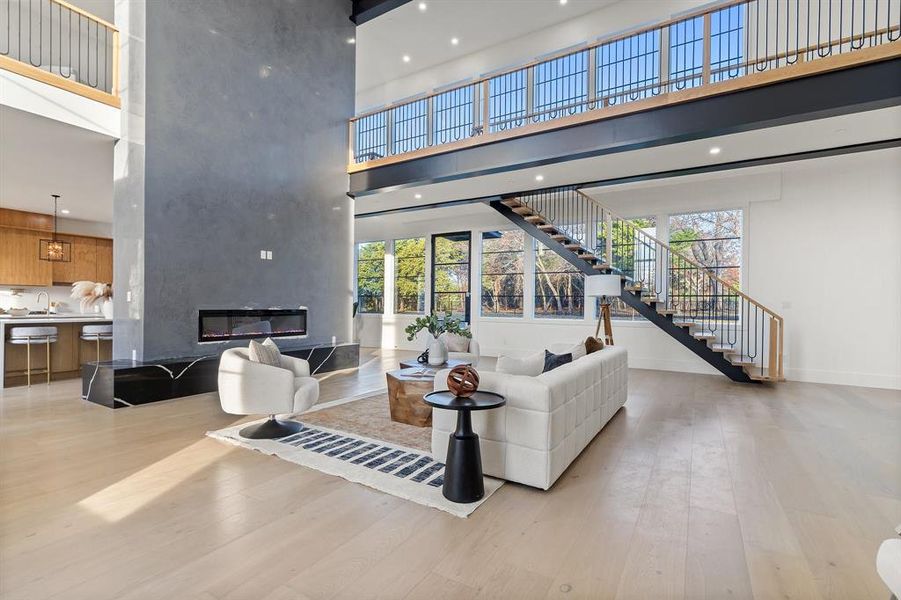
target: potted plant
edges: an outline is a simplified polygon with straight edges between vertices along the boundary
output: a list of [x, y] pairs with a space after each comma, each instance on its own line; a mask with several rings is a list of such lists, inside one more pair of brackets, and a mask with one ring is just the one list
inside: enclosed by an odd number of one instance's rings
[[440, 336], [446, 332], [468, 338], [472, 337], [471, 332], [463, 326], [461, 321], [451, 316], [451, 312], [447, 311], [443, 316], [433, 313], [427, 316], [417, 317], [415, 321], [405, 328], [408, 341], [413, 341], [418, 333], [424, 329], [429, 333], [427, 349], [426, 351], [428, 364], [434, 366], [442, 365], [446, 362], [448, 357], [446, 344]]

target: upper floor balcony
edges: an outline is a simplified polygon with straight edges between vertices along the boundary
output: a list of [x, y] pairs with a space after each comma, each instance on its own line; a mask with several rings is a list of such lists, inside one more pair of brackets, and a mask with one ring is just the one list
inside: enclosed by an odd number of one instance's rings
[[353, 174], [389, 165], [493, 143], [761, 87], [901, 57], [901, 2], [894, 0], [727, 0], [661, 21], [597, 39], [519, 66], [487, 74], [357, 115], [349, 123], [350, 148], [348, 170], [352, 175], [352, 191], [381, 186], [368, 179], [355, 187]]
[[111, 23], [64, 0], [0, 0], [0, 69], [43, 83], [116, 108], [120, 108], [119, 83], [119, 30]]

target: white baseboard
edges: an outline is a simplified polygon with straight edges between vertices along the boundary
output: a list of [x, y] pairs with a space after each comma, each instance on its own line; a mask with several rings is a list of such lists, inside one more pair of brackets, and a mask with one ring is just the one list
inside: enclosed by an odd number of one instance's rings
[[785, 373], [786, 379], [792, 381], [851, 386], [886, 389], [901, 389], [901, 375], [834, 371], [830, 370], [786, 368]]

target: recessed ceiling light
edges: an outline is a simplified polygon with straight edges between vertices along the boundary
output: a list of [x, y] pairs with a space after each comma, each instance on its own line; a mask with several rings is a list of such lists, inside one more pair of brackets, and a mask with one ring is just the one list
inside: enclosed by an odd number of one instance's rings
[[418, 5], [418, 9], [421, 11], [425, 11], [427, 8], [427, 6], [425, 2], [419, 2]]
[[454, 37], [450, 39], [451, 43], [451, 44], [456, 46], [457, 45], [459, 44], [459, 39], [455, 37]]
[[416, 198], [417, 200], [422, 198], [422, 195], [418, 193], [417, 192], [414, 196], [415, 200]]
[[559, 0], [560, 5], [566, 5], [568, 0]]
[[63, 214], [70, 214], [70, 210], [66, 209], [62, 209], [59, 211]]
[[351, 37], [346, 40], [348, 44], [355, 44], [355, 40], [356, 41], [354, 37]]
[[540, 174], [535, 176], [535, 180], [539, 182], [543, 181], [544, 179], [543, 175]]
[[404, 63], [408, 63], [411, 61], [411, 57], [408, 55], [403, 55], [402, 59]]
[[720, 154], [722, 148], [718, 147], [711, 147], [709, 150], [709, 154], [712, 155], [716, 155]]

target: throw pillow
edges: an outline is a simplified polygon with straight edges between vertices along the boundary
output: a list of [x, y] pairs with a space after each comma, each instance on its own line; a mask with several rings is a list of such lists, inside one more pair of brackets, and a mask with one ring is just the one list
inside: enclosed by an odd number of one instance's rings
[[469, 352], [469, 347], [470, 339], [463, 336], [451, 333], [445, 333], [444, 335], [446, 347], [449, 352]]
[[544, 367], [542, 372], [545, 373], [565, 364], [572, 362], [573, 357], [571, 353], [561, 354], [554, 354], [547, 350], [545, 350], [544, 361]]
[[604, 348], [604, 342], [599, 338], [591, 337], [591, 336], [586, 339], [584, 344], [585, 348], [587, 354], [591, 354]]
[[249, 345], [249, 357], [251, 361], [272, 366], [281, 367], [281, 355], [277, 346], [269, 337], [262, 344], [252, 339]]
[[572, 360], [574, 361], [587, 355], [587, 349], [585, 343], [577, 343], [570, 349], [568, 351], [572, 356]]
[[535, 376], [540, 375], [542, 371], [544, 358], [540, 352], [533, 355], [522, 359], [519, 359], [502, 355], [498, 357], [495, 372], [514, 375]]

